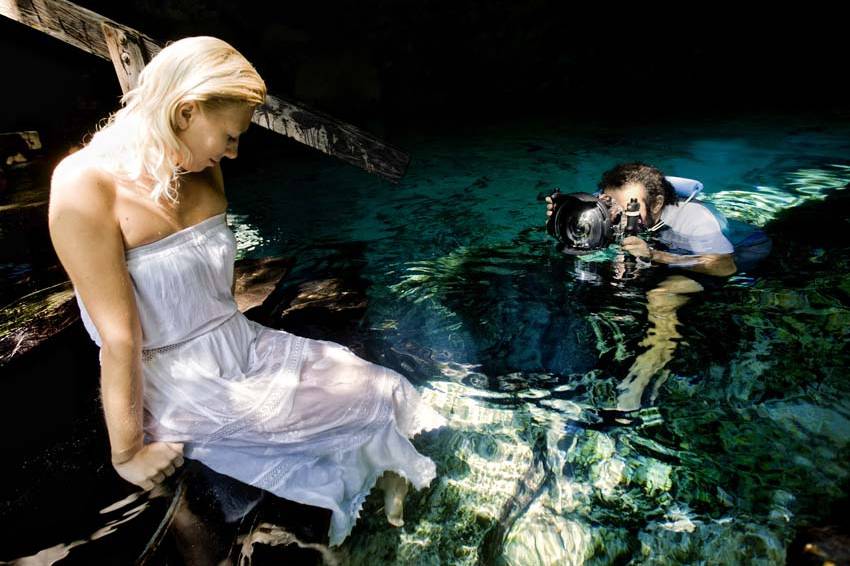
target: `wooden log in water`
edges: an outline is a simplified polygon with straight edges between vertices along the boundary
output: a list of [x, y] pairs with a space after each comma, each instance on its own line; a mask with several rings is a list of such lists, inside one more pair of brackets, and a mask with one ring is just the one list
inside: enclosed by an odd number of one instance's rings
[[74, 294], [69, 281], [61, 284], [29, 294], [12, 304], [0, 309], [0, 366], [5, 365], [13, 359], [30, 351], [51, 337], [61, 332], [79, 319], [79, 312], [73, 300]]
[[[254, 123], [271, 130], [393, 182], [397, 182], [404, 176], [410, 157], [402, 151], [351, 125], [299, 104], [270, 94], [264, 105], [257, 109], [253, 118]], [[162, 48], [160, 43], [140, 32], [66, 0], [0, 0], [0, 14], [106, 60], [114, 60], [110, 54], [109, 41], [103, 31], [104, 25], [118, 33], [136, 39], [142, 55], [153, 58]]]
[[0, 170], [4, 167], [14, 167], [29, 163], [34, 155], [42, 148], [40, 137], [37, 131], [20, 131], [18, 132], [6, 132], [0, 133]]

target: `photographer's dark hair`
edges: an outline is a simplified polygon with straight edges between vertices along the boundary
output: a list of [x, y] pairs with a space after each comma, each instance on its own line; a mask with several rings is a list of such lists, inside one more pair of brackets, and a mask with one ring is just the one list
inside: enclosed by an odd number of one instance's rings
[[649, 199], [653, 200], [657, 196], [663, 196], [663, 205], [675, 204], [678, 198], [673, 186], [659, 169], [641, 162], [619, 164], [605, 172], [597, 186], [600, 191], [609, 188], [619, 188], [628, 183], [640, 183], [646, 187]]

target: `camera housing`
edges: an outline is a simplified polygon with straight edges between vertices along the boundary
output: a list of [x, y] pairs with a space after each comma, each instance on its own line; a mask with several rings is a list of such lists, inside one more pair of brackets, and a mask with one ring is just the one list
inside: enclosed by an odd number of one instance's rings
[[610, 202], [595, 195], [583, 192], [564, 194], [557, 188], [550, 196], [554, 207], [546, 225], [547, 233], [554, 237], [564, 244], [563, 251], [568, 254], [581, 255], [606, 247], [616, 239], [615, 226], [619, 228], [619, 223], [612, 221], [612, 206]]

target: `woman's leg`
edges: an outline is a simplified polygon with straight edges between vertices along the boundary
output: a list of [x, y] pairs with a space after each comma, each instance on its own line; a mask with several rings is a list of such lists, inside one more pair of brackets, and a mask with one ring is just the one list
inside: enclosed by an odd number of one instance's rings
[[395, 527], [400, 527], [404, 525], [403, 514], [403, 507], [404, 499], [407, 493], [409, 484], [406, 479], [391, 471], [386, 471], [376, 484], [384, 491], [385, 512], [388, 522]]

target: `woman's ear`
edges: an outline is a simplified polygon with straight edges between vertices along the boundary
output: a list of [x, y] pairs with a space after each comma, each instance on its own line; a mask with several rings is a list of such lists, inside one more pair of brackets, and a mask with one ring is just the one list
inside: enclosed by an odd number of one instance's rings
[[185, 101], [178, 104], [176, 115], [176, 126], [178, 131], [184, 131], [188, 128], [192, 121], [196, 116], [199, 110], [197, 103], [194, 101]]

